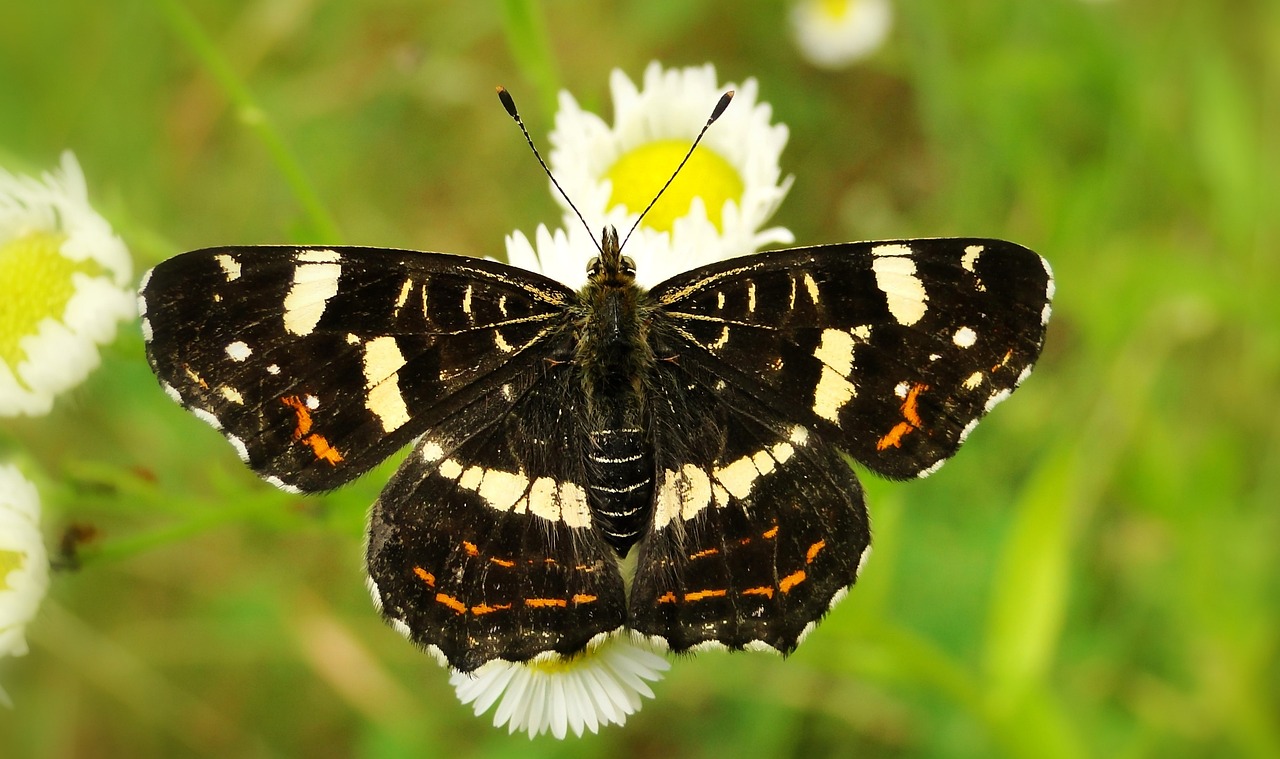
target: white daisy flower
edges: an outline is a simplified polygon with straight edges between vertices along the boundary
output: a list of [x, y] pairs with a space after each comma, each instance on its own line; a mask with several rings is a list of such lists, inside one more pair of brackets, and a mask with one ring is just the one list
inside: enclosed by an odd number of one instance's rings
[[[646, 68], [641, 91], [618, 69], [610, 76], [614, 115], [612, 127], [595, 115], [582, 110], [570, 93], [562, 92], [551, 141], [550, 167], [567, 194], [592, 226], [614, 225], [623, 236], [673, 172], [724, 91], [735, 90], [733, 102], [708, 132], [681, 172], [644, 219], [625, 251], [637, 261], [638, 282], [649, 287], [676, 273], [725, 258], [753, 253], [768, 245], [793, 242], [792, 233], [781, 227], [762, 228], [788, 192], [793, 177], [781, 178], [779, 159], [789, 133], [785, 125], [771, 123], [771, 107], [758, 101], [758, 83], [751, 78], [739, 85], [718, 83], [713, 65], [668, 71], [655, 62]], [[566, 215], [566, 227], [577, 226], [577, 217]], [[578, 265], [585, 271], [586, 258]]]
[[[35, 615], [48, 587], [48, 560], [39, 525], [40, 506], [36, 489], [14, 466], [0, 464], [0, 657], [25, 655], [28, 649], [25, 638], [25, 628]], [[7, 693], [0, 687], [0, 704], [11, 706]]]
[[118, 323], [135, 315], [135, 296], [130, 283], [132, 265], [126, 248], [105, 220], [89, 206], [84, 176], [73, 154], [63, 153], [60, 170], [46, 174], [40, 179], [16, 176], [0, 169], [0, 416], [39, 415], [50, 411], [54, 396], [82, 382], [100, 361], [97, 346], [113, 339]]
[[522, 729], [531, 737], [549, 732], [560, 740], [570, 731], [580, 737], [585, 729], [595, 733], [601, 725], [622, 724], [642, 707], [642, 698], [655, 696], [647, 682], [656, 682], [670, 666], [669, 662], [632, 638], [628, 633], [608, 638], [579, 655], [566, 659], [557, 657], [520, 664], [499, 660], [489, 662], [470, 674], [455, 671], [449, 679], [462, 703], [473, 704], [478, 717], [501, 699], [494, 714], [494, 727], [507, 725], [510, 734]]
[[790, 18], [794, 39], [801, 53], [810, 63], [823, 68], [838, 69], [871, 55], [882, 45], [888, 33], [893, 18], [889, 0], [802, 0], [792, 6]]
[[587, 230], [579, 225], [569, 225], [568, 230], [558, 229], [552, 232], [544, 225], [539, 224], [533, 243], [518, 229], [506, 237], [507, 263], [524, 269], [541, 273], [574, 289], [580, 289], [587, 282], [587, 265], [596, 252], [595, 244], [589, 239]]

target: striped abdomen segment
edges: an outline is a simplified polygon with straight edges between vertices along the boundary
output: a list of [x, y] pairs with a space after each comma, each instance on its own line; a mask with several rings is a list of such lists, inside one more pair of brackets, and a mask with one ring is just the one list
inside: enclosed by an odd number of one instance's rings
[[591, 466], [588, 486], [589, 502], [597, 524], [609, 544], [622, 556], [639, 540], [649, 520], [653, 491], [653, 458], [641, 430], [633, 428], [603, 429], [590, 434], [589, 456]]

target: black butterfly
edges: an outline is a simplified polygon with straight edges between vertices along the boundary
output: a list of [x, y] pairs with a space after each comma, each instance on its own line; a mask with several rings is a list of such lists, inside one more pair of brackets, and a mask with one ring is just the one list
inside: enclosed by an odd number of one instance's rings
[[840, 452], [890, 479], [925, 476], [952, 455], [981, 417], [1025, 379], [1041, 349], [1054, 284], [1046, 261], [1024, 247], [993, 239], [940, 239], [850, 243], [767, 252], [701, 267], [646, 290], [635, 284], [635, 265], [607, 229], [582, 291], [501, 263], [442, 254], [362, 247], [226, 247], [189, 252], [159, 264], [141, 285], [140, 304], [149, 360], [168, 395], [224, 433], [243, 459], [266, 480], [291, 492], [328, 490], [352, 480], [410, 441], [417, 444], [371, 510], [367, 558], [372, 594], [392, 626], [457, 669], [470, 672], [491, 659], [526, 661], [547, 652], [571, 656], [599, 637], [628, 627], [680, 651], [711, 646], [791, 650], [856, 579], [871, 538], [860, 485]]

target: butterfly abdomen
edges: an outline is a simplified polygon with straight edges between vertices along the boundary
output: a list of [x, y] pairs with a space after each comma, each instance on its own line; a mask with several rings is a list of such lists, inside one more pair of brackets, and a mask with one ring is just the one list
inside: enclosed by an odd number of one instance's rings
[[587, 449], [590, 465], [588, 469], [588, 497], [596, 523], [608, 542], [621, 557], [639, 540], [650, 517], [653, 488], [653, 459], [648, 437], [639, 427], [619, 427], [592, 431]]

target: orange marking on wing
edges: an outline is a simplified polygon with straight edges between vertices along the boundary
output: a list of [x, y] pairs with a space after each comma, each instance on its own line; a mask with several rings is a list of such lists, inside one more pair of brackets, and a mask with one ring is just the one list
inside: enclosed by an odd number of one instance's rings
[[741, 591], [742, 595], [762, 595], [771, 598], [773, 597], [774, 587], [765, 585], [767, 586], [762, 586], [750, 588]]
[[566, 599], [547, 598], [532, 598], [524, 600], [525, 605], [534, 608], [557, 607], [566, 607], [568, 603]]
[[738, 543], [740, 545], [746, 545], [750, 543], [752, 539], [751, 537], [747, 537], [739, 540]]
[[919, 415], [918, 402], [918, 395], [928, 389], [927, 385], [916, 383], [911, 386], [901, 406], [901, 411], [905, 421], [899, 422], [885, 435], [878, 440], [876, 444], [877, 450], [884, 450], [889, 447], [901, 447], [902, 438], [907, 434], [915, 430], [923, 428], [923, 421]]
[[435, 579], [434, 575], [423, 568], [419, 566], [415, 566], [413, 570], [416, 575], [425, 583], [430, 587], [435, 587]]
[[1009, 349], [999, 363], [991, 367], [991, 371], [994, 372], [1007, 365], [1008, 362], [1012, 356], [1013, 350]]
[[442, 593], [437, 593], [435, 600], [453, 610], [457, 613], [462, 614], [467, 611], [467, 606], [455, 598]]
[[331, 465], [335, 465], [343, 460], [343, 458], [338, 450], [330, 445], [328, 441], [322, 436], [318, 434], [311, 434], [303, 441], [310, 446], [318, 459], [325, 461]]
[[334, 466], [343, 461], [343, 457], [338, 450], [330, 444], [324, 436], [311, 432], [313, 422], [309, 411], [304, 402], [297, 396], [287, 396], [281, 398], [282, 403], [293, 409], [297, 421], [293, 435], [293, 439], [309, 446], [316, 458]]
[[806, 554], [806, 563], [812, 563], [816, 556], [825, 545], [825, 540], [820, 540], [810, 546]]
[[471, 556], [477, 556], [479, 552], [477, 546], [473, 543], [464, 540], [461, 544], [462, 547], [467, 554]]
[[783, 593], [787, 593], [794, 587], [806, 579], [806, 574], [803, 570], [799, 570], [783, 578], [778, 584], [779, 590]]
[[775, 538], [779, 531], [779, 527], [775, 524], [773, 527], [762, 534], [762, 537], [769, 539]]
[[505, 568], [510, 568], [515, 566], [515, 562], [494, 557], [490, 557], [489, 560], [490, 562]]
[[511, 609], [511, 604], [506, 604], [491, 606], [485, 604], [481, 604], [470, 608], [473, 615], [480, 616], [498, 611]]
[[583, 594], [575, 594], [572, 598], [572, 602], [575, 604], [582, 604], [594, 602], [599, 598], [595, 595]]
[[293, 409], [297, 420], [297, 425], [293, 434], [294, 440], [300, 440], [310, 432], [312, 425], [312, 421], [310, 413], [305, 404], [298, 396], [288, 396], [280, 398], [283, 404]]
[[708, 556], [719, 554], [719, 549], [713, 548], [709, 548], [689, 555], [690, 560], [701, 558]]
[[673, 592], [669, 591], [657, 599], [657, 603], [672, 603], [678, 601], [676, 596]]
[[708, 589], [685, 594], [685, 601], [698, 601], [706, 598], [719, 597], [727, 596], [727, 589], [720, 589], [712, 590]]
[[913, 429], [911, 425], [907, 422], [899, 422], [884, 436], [877, 441], [876, 446], [877, 450], [883, 450], [889, 447], [900, 447], [902, 437]]
[[207, 382], [187, 364], [183, 364], [183, 368], [188, 377], [197, 383], [203, 389], [208, 390], [209, 386]]
[[907, 396], [904, 400], [902, 406], [902, 412], [905, 419], [915, 428], [923, 428], [923, 423], [918, 413], [918, 398], [919, 394], [928, 389], [927, 385], [916, 383], [908, 391]]

